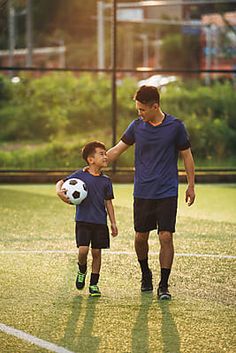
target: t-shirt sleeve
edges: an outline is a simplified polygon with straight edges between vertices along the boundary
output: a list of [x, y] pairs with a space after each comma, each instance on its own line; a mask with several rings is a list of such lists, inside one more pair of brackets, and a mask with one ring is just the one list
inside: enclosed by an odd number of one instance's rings
[[109, 178], [105, 188], [105, 193], [104, 198], [105, 200], [109, 200], [114, 199], [114, 196], [112, 183], [110, 179]]
[[190, 143], [188, 134], [184, 124], [182, 121], [179, 121], [178, 130], [176, 140], [176, 146], [179, 151], [188, 149], [191, 145]]
[[129, 145], [133, 145], [135, 142], [135, 132], [134, 134], [135, 121], [133, 121], [128, 127], [123, 134], [121, 138], [121, 142], [122, 140], [125, 144]]

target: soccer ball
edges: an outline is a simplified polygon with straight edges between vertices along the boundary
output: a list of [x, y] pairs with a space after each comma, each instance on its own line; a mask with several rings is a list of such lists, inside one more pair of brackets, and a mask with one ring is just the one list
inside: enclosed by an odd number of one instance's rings
[[82, 180], [76, 178], [72, 178], [65, 181], [62, 187], [62, 188], [66, 190], [66, 194], [68, 197], [71, 203], [75, 205], [79, 205], [87, 196], [88, 193], [86, 185]]

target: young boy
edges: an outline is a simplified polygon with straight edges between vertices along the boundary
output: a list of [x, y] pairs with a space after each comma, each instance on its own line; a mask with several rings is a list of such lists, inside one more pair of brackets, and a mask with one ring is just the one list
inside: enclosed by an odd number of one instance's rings
[[76, 286], [79, 291], [84, 288], [87, 271], [87, 258], [90, 244], [91, 242], [92, 262], [92, 271], [90, 279], [89, 291], [91, 296], [102, 296], [98, 286], [99, 275], [101, 266], [101, 248], [109, 248], [109, 231], [107, 225], [107, 212], [109, 217], [111, 225], [111, 233], [113, 237], [118, 236], [118, 230], [116, 224], [114, 210], [112, 200], [114, 198], [112, 184], [110, 178], [102, 173], [102, 168], [107, 167], [108, 163], [108, 158], [106, 154], [106, 148], [104, 144], [98, 141], [94, 141], [85, 145], [82, 150], [82, 157], [89, 164], [84, 168], [76, 171], [63, 180], [59, 180], [56, 185], [56, 191], [58, 196], [65, 202], [70, 204], [70, 202], [63, 188], [62, 188], [64, 181], [73, 178], [78, 178], [85, 182], [88, 190], [87, 198], [83, 200], [81, 204], [76, 206], [76, 230], [75, 228], [77, 248], [79, 248], [78, 257], [78, 266], [79, 268], [76, 280]]

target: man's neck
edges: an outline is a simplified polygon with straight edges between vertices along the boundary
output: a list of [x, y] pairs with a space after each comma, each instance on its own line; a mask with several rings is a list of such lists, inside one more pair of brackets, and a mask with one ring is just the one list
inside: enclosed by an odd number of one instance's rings
[[150, 123], [151, 123], [156, 125], [161, 124], [164, 119], [165, 115], [160, 109], [159, 112], [158, 110], [155, 116], [151, 121], [150, 119]]

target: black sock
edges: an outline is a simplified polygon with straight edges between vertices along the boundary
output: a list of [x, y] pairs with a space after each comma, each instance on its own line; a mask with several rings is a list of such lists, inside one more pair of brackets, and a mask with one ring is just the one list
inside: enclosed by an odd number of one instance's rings
[[150, 270], [148, 264], [148, 258], [142, 260], [138, 260], [139, 263], [141, 268], [142, 274], [145, 274], [150, 272]]
[[162, 287], [167, 288], [168, 286], [168, 281], [171, 270], [172, 269], [161, 268], [161, 281], [160, 279], [159, 287]]
[[99, 278], [99, 274], [93, 273], [91, 273], [90, 281], [90, 285], [96, 285], [98, 282]]
[[84, 274], [87, 272], [87, 263], [83, 265], [79, 264], [79, 261], [78, 263], [79, 271]]

